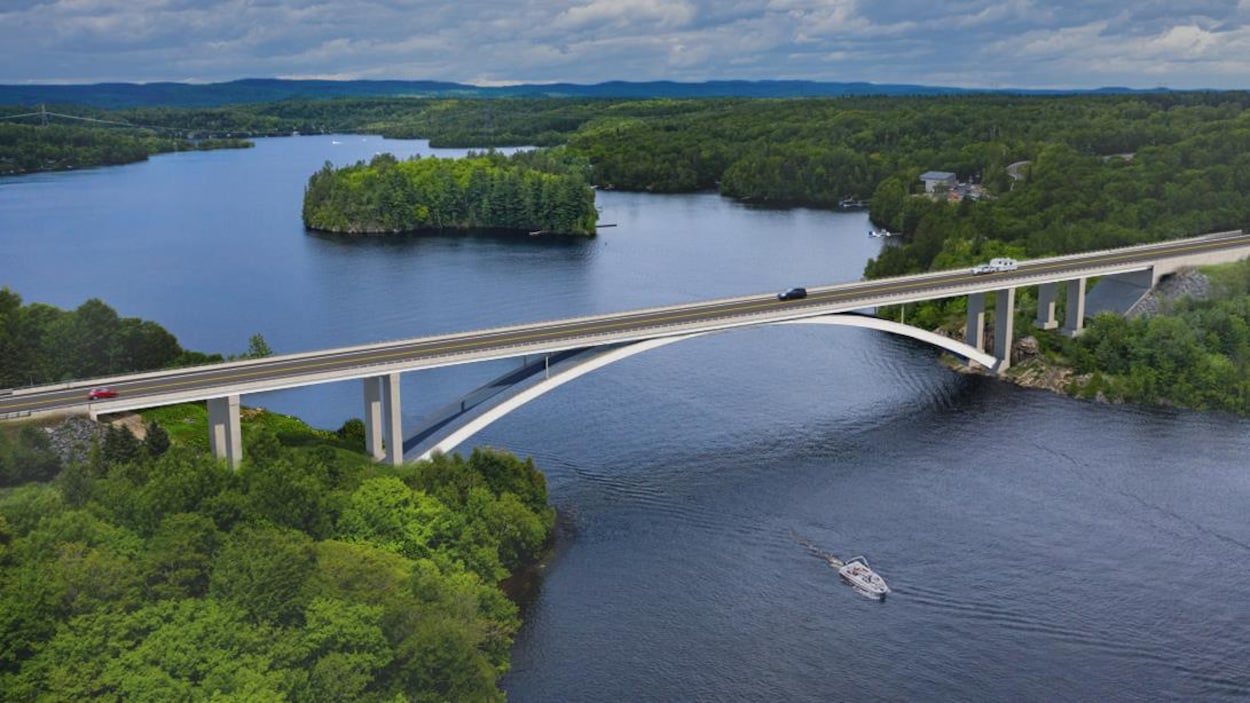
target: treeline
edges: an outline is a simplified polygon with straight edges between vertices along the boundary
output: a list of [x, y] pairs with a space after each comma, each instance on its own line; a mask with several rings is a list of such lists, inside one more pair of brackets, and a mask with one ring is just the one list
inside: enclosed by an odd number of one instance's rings
[[1172, 304], [1164, 314], [1130, 319], [1109, 313], [1097, 316], [1065, 350], [1075, 371], [1083, 375], [1070, 391], [1084, 397], [1102, 397], [1111, 401], [1169, 405], [1250, 415], [1250, 263], [1245, 261], [1215, 270], [1217, 297], [1207, 300], [1183, 299]]
[[0, 287], [0, 388], [45, 384], [94, 377], [267, 356], [273, 352], [261, 334], [251, 335], [246, 352], [224, 356], [184, 349], [172, 334], [156, 323], [136, 318], [124, 318], [100, 299], [90, 299], [71, 312], [41, 303], [24, 305], [20, 296], [6, 287]]
[[[88, 300], [71, 312], [41, 303], [23, 305], [21, 296], [4, 286], [0, 291], [0, 389], [180, 366], [186, 366], [225, 360], [221, 355], [211, 355], [183, 349], [173, 335], [156, 323], [135, 318], [122, 318], [108, 305], [97, 299]], [[248, 354], [262, 355], [267, 349], [263, 339], [257, 335], [252, 338]]]
[[[928, 170], [944, 170], [986, 185], [992, 193], [1005, 193], [1014, 186], [1006, 168], [1015, 162], [1037, 160], [1049, 149], [1064, 149], [1093, 158], [1173, 145], [1199, 134], [1214, 138], [1226, 130], [1244, 127], [1250, 97], [1243, 93], [1197, 93], [1150, 96], [1085, 96], [1063, 97], [979, 96], [920, 98], [857, 98], [774, 100], [674, 101], [670, 111], [661, 110], [666, 101], [639, 101], [591, 120], [570, 137], [571, 148], [590, 157], [596, 183], [625, 189], [682, 190], [718, 187], [723, 195], [750, 200], [830, 206], [843, 196], [869, 197], [890, 177], [905, 185], [892, 207], [899, 209], [903, 194], [919, 189], [918, 174]], [[647, 105], [656, 108], [649, 114], [637, 114]]]
[[911, 178], [889, 177], [878, 187], [871, 202], [873, 219], [902, 234], [901, 246], [888, 249], [869, 270], [870, 275], [881, 276], [962, 265], [995, 255], [1006, 246], [1027, 257], [1063, 254], [1240, 228], [1250, 224], [1250, 120], [1247, 112], [1242, 117], [1205, 124], [1174, 117], [1187, 135], [1118, 155], [1100, 155], [1083, 152], [1065, 143], [1041, 146], [1021, 170], [1022, 177], [990, 199], [954, 204], [911, 195]]
[[586, 235], [594, 235], [597, 218], [593, 191], [585, 180], [583, 164], [560, 150], [541, 152], [522, 152], [508, 157], [494, 152], [453, 159], [418, 157], [402, 161], [389, 154], [376, 155], [372, 160], [337, 169], [328, 163], [310, 178], [303, 201], [304, 226], [316, 230], [351, 233], [390, 233], [453, 229], [484, 228]]
[[117, 111], [118, 118], [171, 130], [189, 130], [209, 135], [284, 136], [292, 134], [355, 133], [376, 133], [391, 138], [425, 138], [435, 147], [553, 146], [564, 143], [570, 134], [614, 104], [602, 100], [413, 98], [349, 98], [326, 100], [294, 99], [262, 104], [202, 109], [148, 107]]
[[943, 169], [982, 183], [1000, 195], [1014, 187], [1006, 166], [1019, 161], [1038, 161], [1048, 148], [1065, 147], [1080, 155], [1105, 156], [1173, 145], [1196, 135], [1215, 135], [1242, 125], [1250, 97], [1244, 91], [1136, 95], [875, 97], [765, 99], [594, 99], [352, 98], [336, 100], [287, 100], [274, 103], [205, 109], [147, 108], [101, 113], [121, 120], [189, 133], [238, 136], [336, 132], [371, 132], [393, 137], [424, 137], [436, 146], [568, 145], [572, 152], [589, 158], [592, 183], [604, 187], [661, 192], [679, 192], [718, 188], [727, 196], [755, 201], [830, 206], [846, 196], [866, 198], [892, 176], [914, 191], [918, 173]]
[[145, 160], [151, 155], [170, 152], [227, 148], [246, 148], [253, 145], [241, 139], [212, 139], [192, 140], [159, 136], [151, 132], [119, 131], [115, 128], [98, 128], [58, 125], [21, 125], [0, 122], [0, 175], [6, 175], [126, 164]]
[[288, 134], [292, 132], [367, 131], [394, 137], [424, 137], [436, 146], [568, 145], [573, 152], [590, 158], [592, 183], [605, 187], [670, 193], [719, 187], [728, 196], [760, 201], [829, 205], [846, 196], [869, 197], [886, 178], [899, 177], [912, 190], [915, 176], [926, 170], [945, 170], [985, 183], [993, 192], [1007, 192], [1013, 183], [1005, 168], [1014, 162], [1036, 160], [1047, 147], [1063, 145], [1080, 154], [1105, 156], [1170, 145], [1198, 134], [1214, 134], [1243, 123], [1250, 96], [1241, 91], [1138, 95], [887, 97], [764, 99], [545, 99], [397, 98], [289, 101], [203, 110], [160, 108], [117, 112], [126, 119], [169, 127], [258, 134]]
[[[1096, 113], [1082, 122], [1055, 130], [1068, 140], [1040, 141], [1029, 151], [1012, 152], [1011, 160], [1021, 157], [1013, 178], [1003, 173], [988, 198], [955, 202], [918, 195], [915, 170], [883, 179], [871, 199], [872, 220], [902, 234], [865, 269], [870, 278], [970, 266], [997, 256], [1032, 258], [1100, 249], [1250, 227], [1250, 116], [1240, 94], [1213, 94], [1206, 96], [1173, 95], [1118, 103], [1113, 113]], [[908, 319], [919, 326], [957, 328], [962, 322], [963, 300], [954, 299], [909, 306]], [[1019, 301], [1021, 306], [1033, 305], [1033, 290], [1023, 289]]]
[[548, 542], [554, 520], [542, 474], [528, 461], [487, 450], [390, 469], [375, 466], [363, 454], [303, 440], [298, 450], [245, 422], [246, 458], [237, 473], [198, 450], [170, 444], [158, 431], [139, 441], [125, 429], [107, 431], [85, 458], [62, 467], [43, 430], [32, 426], [15, 433], [0, 427], [0, 466], [37, 463], [47, 482], [0, 491], [0, 689], [5, 700], [502, 701], [496, 679], [509, 668], [509, 647], [519, 624], [517, 608], [496, 585], [510, 572], [533, 561]]

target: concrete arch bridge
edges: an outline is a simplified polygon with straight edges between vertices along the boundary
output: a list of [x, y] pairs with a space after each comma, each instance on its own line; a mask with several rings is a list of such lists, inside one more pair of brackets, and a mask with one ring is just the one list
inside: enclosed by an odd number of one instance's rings
[[[495, 420], [567, 382], [630, 356], [688, 339], [741, 327], [783, 324], [820, 324], [863, 327], [920, 340], [1000, 374], [1009, 367], [1017, 289], [1037, 287], [1036, 327], [1078, 335], [1086, 319], [1089, 280], [1098, 280], [1096, 291], [1109, 290], [1140, 297], [1165, 276], [1185, 267], [1234, 261], [1250, 256], [1250, 237], [1237, 230], [1188, 239], [1020, 262], [1016, 270], [987, 273], [964, 269], [812, 287], [803, 299], [782, 300], [770, 293], [380, 343], [22, 389], [0, 390], [0, 419], [50, 413], [85, 412], [93, 416], [192, 401], [207, 401], [210, 418], [210, 443], [216, 455], [236, 465], [242, 458], [239, 404], [244, 394], [350, 380], [361, 380], [368, 452], [390, 464], [455, 447]], [[405, 438], [401, 420], [400, 376], [407, 372], [500, 359], [520, 359], [522, 365], [433, 413]], [[961, 341], [862, 313], [877, 307], [956, 297], [967, 298], [967, 333]], [[992, 351], [987, 351], [987, 296], [994, 296], [996, 316]], [[106, 385], [117, 391], [116, 398], [88, 399], [88, 389]], [[1059, 315], [1059, 286], [1067, 288], [1061, 326]]]

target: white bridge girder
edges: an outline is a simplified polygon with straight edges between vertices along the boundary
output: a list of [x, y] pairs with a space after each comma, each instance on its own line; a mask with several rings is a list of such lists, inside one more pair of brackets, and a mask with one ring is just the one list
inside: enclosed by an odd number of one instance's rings
[[[562, 385], [594, 371], [636, 355], [675, 343], [720, 332], [716, 330], [654, 339], [623, 345], [614, 345], [588, 351], [546, 374], [541, 380], [500, 393], [501, 400], [487, 408], [466, 414], [458, 426], [428, 436], [406, 452], [406, 459], [425, 460], [437, 453], [445, 453], [459, 446], [496, 421]], [[846, 326], [871, 329], [907, 337], [935, 346], [991, 369], [1000, 362], [992, 355], [960, 341], [914, 327], [868, 315], [845, 313], [781, 321], [773, 324], [808, 324]], [[465, 395], [471, 397], [479, 393], [480, 389]]]

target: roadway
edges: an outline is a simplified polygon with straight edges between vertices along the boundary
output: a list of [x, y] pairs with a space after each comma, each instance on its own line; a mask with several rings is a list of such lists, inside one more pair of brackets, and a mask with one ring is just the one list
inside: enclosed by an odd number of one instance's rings
[[[101, 412], [159, 405], [244, 392], [255, 392], [482, 360], [546, 353], [612, 342], [631, 341], [855, 310], [885, 304], [919, 301], [1145, 268], [1160, 259], [1250, 248], [1250, 235], [1235, 233], [1022, 262], [1016, 271], [975, 276], [966, 269], [810, 288], [807, 299], [780, 302], [774, 293], [522, 325], [212, 365], [0, 392], [0, 416], [85, 409], [91, 406]], [[87, 404], [86, 389], [103, 384], [118, 390], [118, 399]]]

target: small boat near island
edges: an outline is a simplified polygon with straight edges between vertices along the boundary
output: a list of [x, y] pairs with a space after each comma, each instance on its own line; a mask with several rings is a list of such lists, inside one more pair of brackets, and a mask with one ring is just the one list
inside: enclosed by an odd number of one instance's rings
[[880, 228], [869, 229], [868, 236], [872, 238], [888, 238], [896, 235], [892, 232], [891, 232], [886, 229]]
[[839, 576], [857, 590], [865, 595], [882, 600], [885, 599], [890, 590], [884, 579], [869, 566], [864, 556], [857, 556], [849, 559], [838, 568]]

